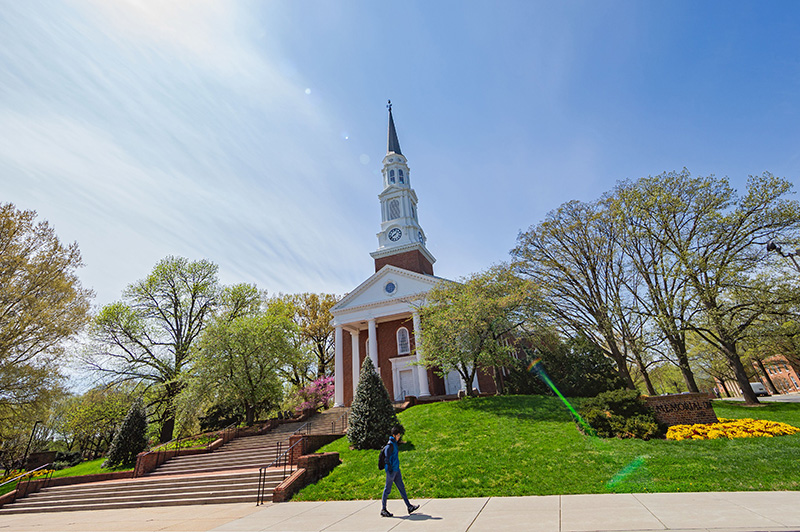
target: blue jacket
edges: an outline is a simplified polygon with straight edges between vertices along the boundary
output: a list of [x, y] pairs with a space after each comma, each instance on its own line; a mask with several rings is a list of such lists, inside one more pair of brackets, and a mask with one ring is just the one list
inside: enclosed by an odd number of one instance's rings
[[385, 468], [386, 472], [393, 472], [399, 470], [400, 466], [399, 459], [399, 451], [397, 443], [394, 437], [390, 437], [389, 441], [382, 451], [387, 453], [386, 458], [386, 463]]

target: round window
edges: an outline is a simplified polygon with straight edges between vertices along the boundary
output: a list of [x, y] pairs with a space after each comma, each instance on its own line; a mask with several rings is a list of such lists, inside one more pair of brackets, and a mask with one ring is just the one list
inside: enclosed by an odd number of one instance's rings
[[385, 286], [384, 288], [386, 293], [389, 294], [393, 294], [396, 290], [396, 286], [393, 281], [389, 281]]

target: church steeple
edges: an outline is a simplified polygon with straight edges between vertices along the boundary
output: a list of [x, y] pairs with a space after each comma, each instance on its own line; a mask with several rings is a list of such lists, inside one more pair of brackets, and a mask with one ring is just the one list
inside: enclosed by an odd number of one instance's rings
[[387, 153], [394, 153], [400, 155], [402, 155], [397, 134], [396, 131], [392, 114], [392, 105], [390, 99], [387, 106], [389, 110], [389, 125], [388, 134]]
[[388, 264], [420, 273], [432, 275], [435, 259], [425, 247], [426, 237], [417, 219], [417, 195], [410, 185], [410, 171], [405, 157], [401, 151], [392, 113], [391, 100], [387, 106], [389, 110], [389, 120], [387, 153], [384, 158], [382, 172], [384, 189], [379, 196], [382, 214], [381, 230], [377, 235], [380, 247], [370, 255], [375, 259], [376, 271]]

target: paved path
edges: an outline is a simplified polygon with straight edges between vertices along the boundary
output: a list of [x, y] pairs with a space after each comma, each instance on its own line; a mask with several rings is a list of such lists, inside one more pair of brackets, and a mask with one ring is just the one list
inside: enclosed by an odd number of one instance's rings
[[800, 531], [800, 492], [730, 492], [724, 493], [573, 495], [558, 496], [415, 500], [422, 507], [412, 516], [406, 515], [401, 501], [391, 500], [388, 508], [395, 513], [395, 518], [380, 518], [380, 501], [293, 502], [260, 506], [241, 504], [166, 507], [131, 510], [110, 510], [12, 515], [0, 517], [0, 531], [26, 532], [121, 531], [201, 531], [234, 532], [254, 531], [399, 532], [485, 532], [526, 531], [537, 532], [644, 531], [739, 532]]
[[[793, 393], [786, 394], [779, 394], [766, 397], [760, 397], [758, 398], [760, 402], [785, 402], [800, 403], [800, 393]], [[743, 402], [743, 399], [740, 397], [736, 397], [728, 398], [722, 397], [724, 398], [718, 398], [721, 400]]]

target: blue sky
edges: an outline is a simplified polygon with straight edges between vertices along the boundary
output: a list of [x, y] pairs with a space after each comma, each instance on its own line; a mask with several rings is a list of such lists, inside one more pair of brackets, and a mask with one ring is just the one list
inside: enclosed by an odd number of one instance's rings
[[593, 200], [620, 180], [687, 168], [694, 174], [726, 176], [740, 189], [749, 175], [768, 171], [796, 182], [800, 167], [800, 3], [785, 2], [357, 1], [272, 0], [268, 2], [143, 0], [38, 2], [0, 1], [0, 201], [35, 210], [54, 225], [62, 240], [79, 242], [86, 265], [79, 273], [100, 306], [119, 298], [124, 286], [145, 276], [159, 259], [171, 254], [218, 262], [223, 283], [251, 282], [270, 292], [348, 292], [372, 273], [380, 219], [380, 163], [386, 149], [386, 100], [391, 98], [400, 141], [419, 200], [419, 214], [438, 275], [455, 279], [507, 259], [517, 235], [566, 200]]

